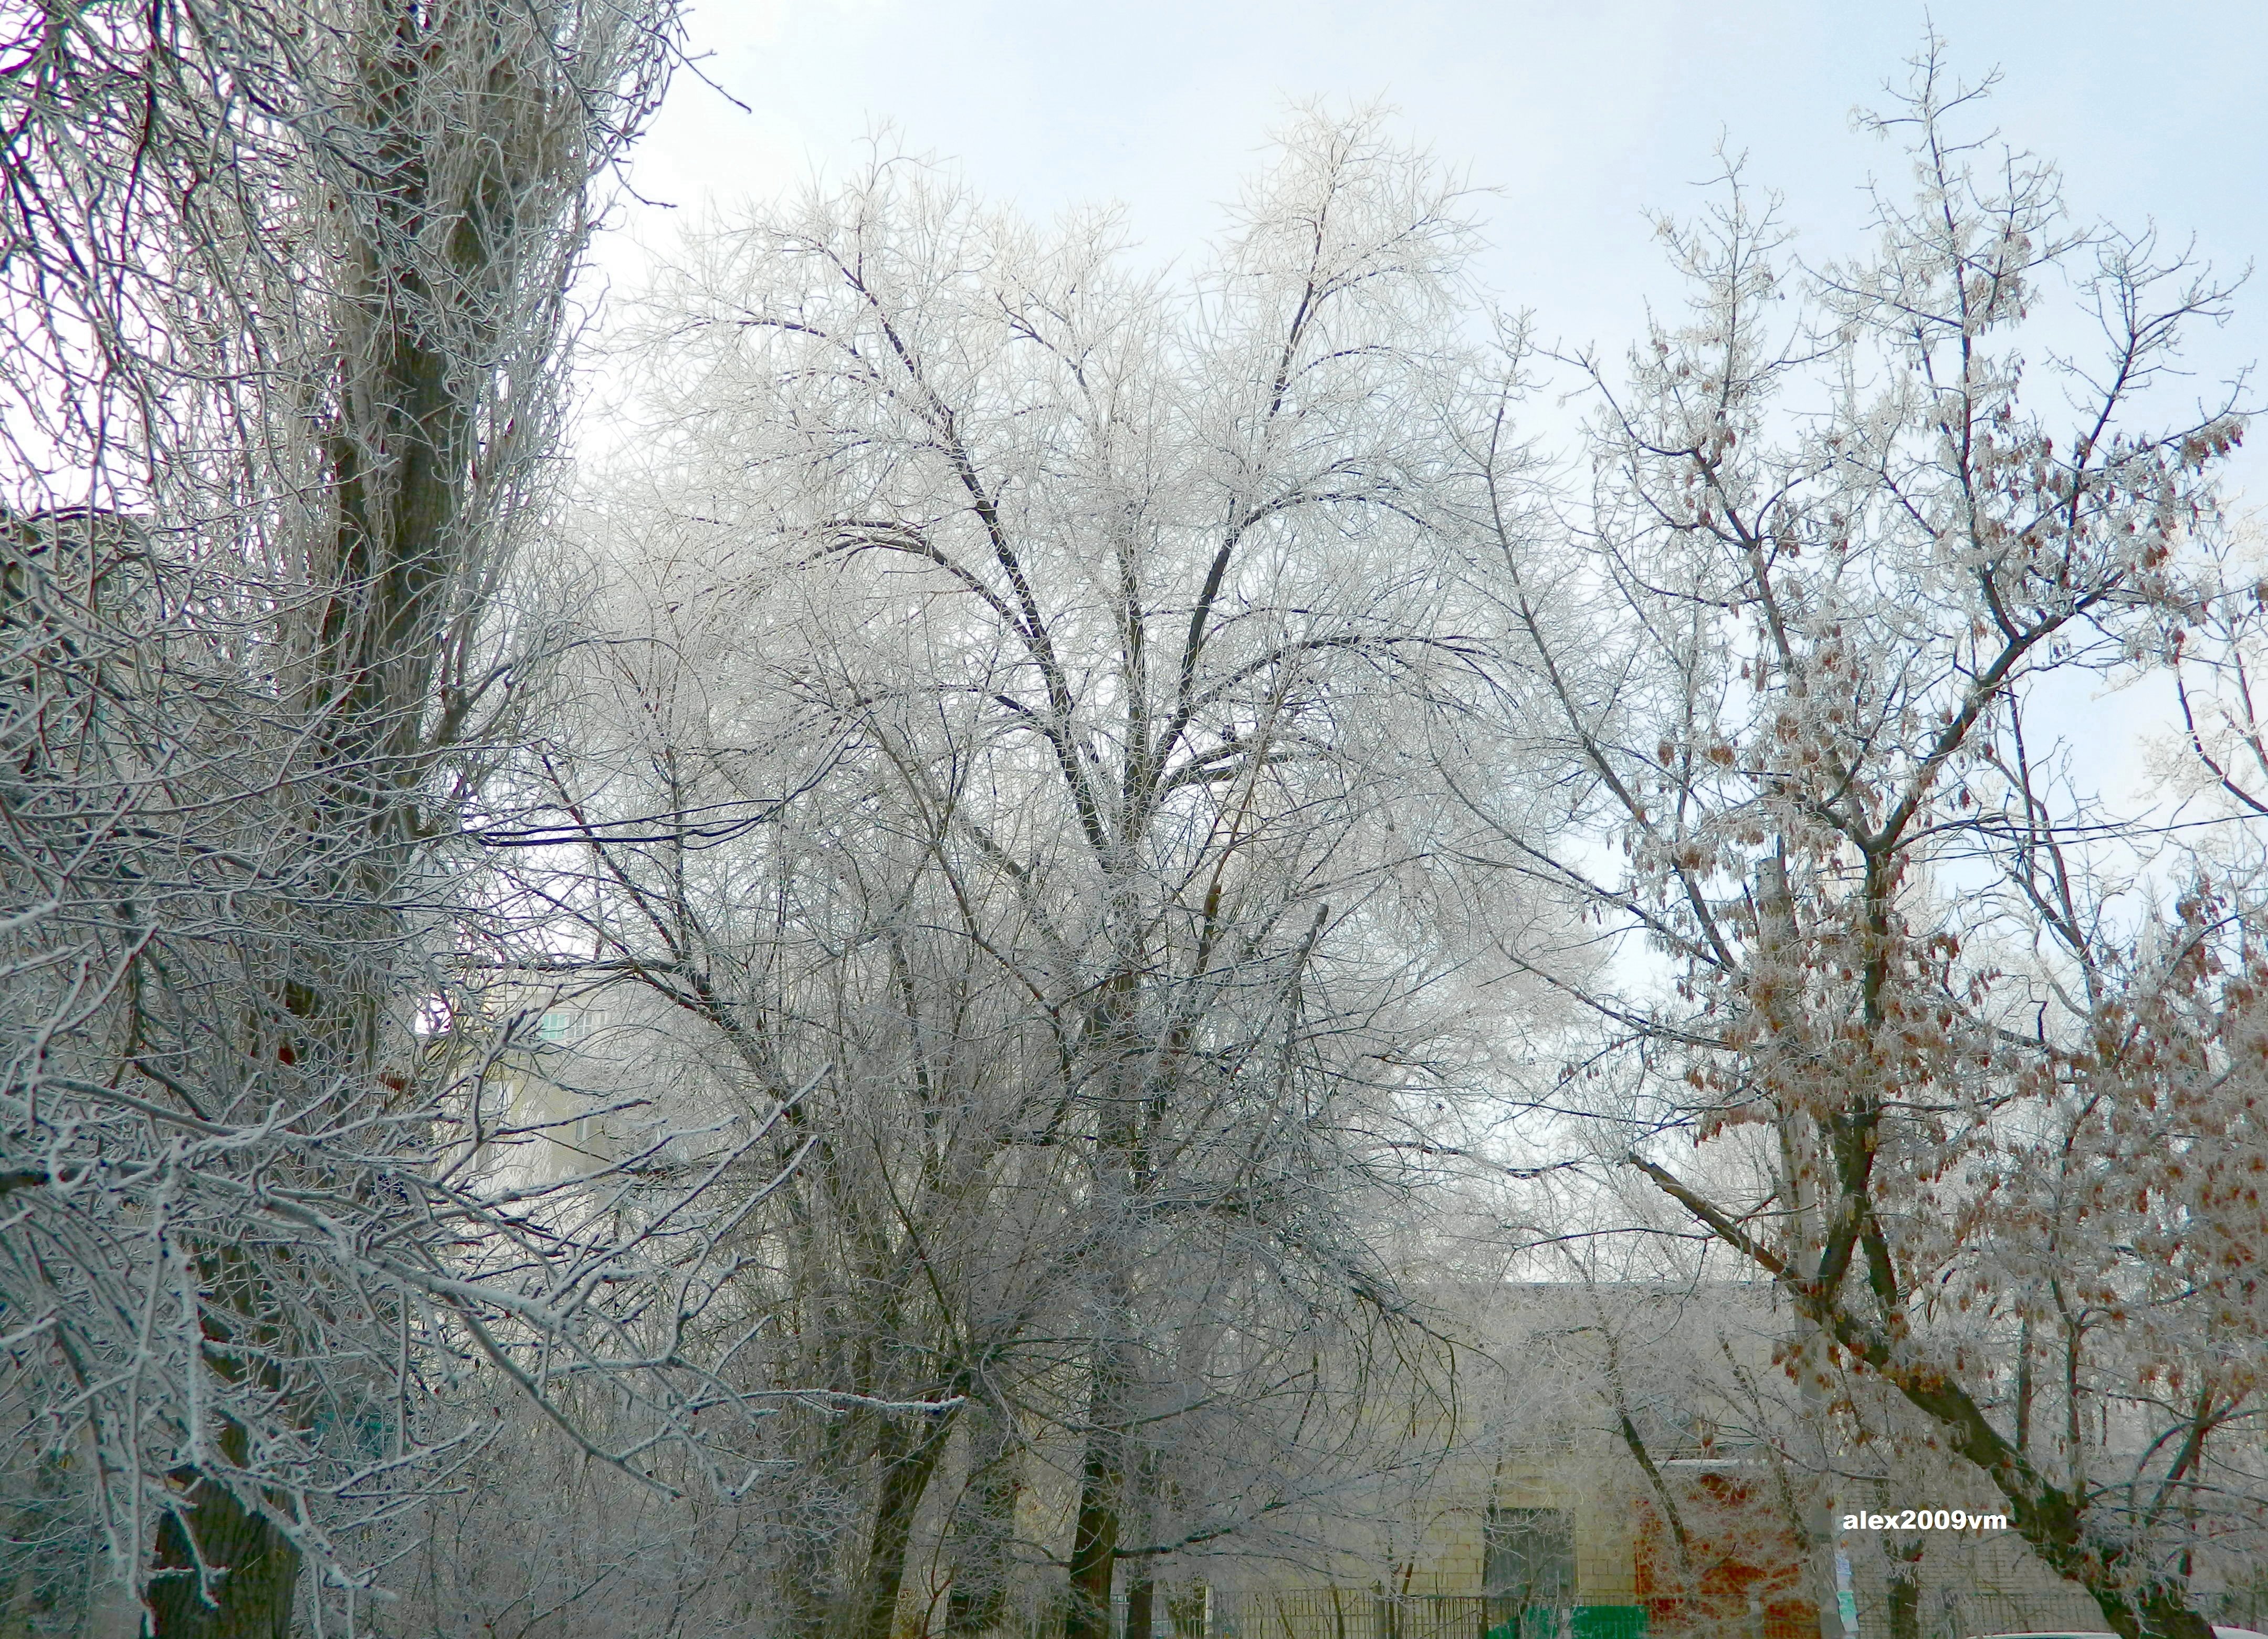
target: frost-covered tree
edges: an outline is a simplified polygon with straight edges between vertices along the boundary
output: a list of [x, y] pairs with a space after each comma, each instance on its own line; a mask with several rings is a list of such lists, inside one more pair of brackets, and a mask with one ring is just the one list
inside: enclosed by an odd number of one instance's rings
[[1526, 648], [1514, 686], [1528, 747], [1562, 770], [1592, 847], [1553, 847], [1505, 823], [1501, 863], [1572, 892], [1625, 941], [1614, 986], [1573, 985], [1608, 1038], [1568, 1072], [1565, 1097], [1614, 1117], [1610, 1144], [1685, 1218], [1775, 1279], [1800, 1317], [1789, 1365], [1826, 1399], [1837, 1365], [1889, 1384], [2004, 1497], [2014, 1526], [2050, 1567], [2088, 1590], [2119, 1633], [2204, 1634], [2189, 1588], [2257, 1551], [2267, 1495], [2257, 1461], [2264, 1132], [2257, 894], [2117, 813], [2077, 726], [2088, 690], [2148, 665], [2198, 599], [2199, 534], [2215, 520], [2214, 469], [2240, 435], [2226, 403], [2182, 412], [2174, 372], [2183, 328], [2220, 312], [2223, 292], [2149, 237], [2072, 225], [2047, 166], [1958, 134], [1976, 111], [1932, 48], [1898, 112], [1876, 122], [1912, 163], [1911, 195], [1881, 192], [1872, 251], [1806, 268], [1735, 173], [1700, 225], [1664, 229], [1693, 290], [1688, 320], [1653, 328], [1619, 378], [1594, 365], [1593, 492], [1560, 564], [1506, 559], [1504, 605]]
[[638, 1192], [702, 1182], [619, 1172], [599, 1200], [501, 1195], [471, 1159], [500, 1044], [468, 1010], [439, 1025], [462, 801], [509, 723], [527, 646], [493, 596], [537, 509], [556, 437], [567, 284], [592, 226], [591, 188], [650, 109], [667, 67], [674, 15], [666, 4], [182, 0], [156, 6], [10, 6], [1, 15], [7, 184], [0, 196], [0, 1300], [8, 1472], [62, 1474], [163, 1635], [283, 1635], [307, 1561], [344, 1598], [372, 1573], [361, 1533], [478, 1445], [490, 1422], [446, 1415], [466, 1373], [502, 1374], [557, 1410], [562, 1389], [600, 1374], [655, 1414], [630, 1442], [683, 1432], [704, 1384], [672, 1350], [667, 1315], [702, 1296], [697, 1220], [646, 1210]]
[[862, 1473], [845, 1538], [866, 1561], [806, 1574], [861, 1613], [850, 1630], [880, 1639], [898, 1599], [908, 1527], [942, 1464], [968, 1480], [944, 1527], [948, 1625], [992, 1621], [1019, 1490], [1063, 1498], [1061, 1537], [1025, 1546], [1061, 1568], [1072, 1639], [1101, 1634], [1115, 1574], [1145, 1611], [1157, 1564], [1314, 1512], [1390, 1422], [1363, 1399], [1394, 1373], [1422, 1378], [1427, 1342], [1380, 1251], [1432, 1104], [1469, 1089], [1485, 1047], [1477, 907], [1457, 898], [1434, 749], [1480, 689], [1462, 555], [1436, 515], [1444, 417], [1464, 403], [1458, 265], [1470, 237], [1451, 185], [1367, 121], [1303, 120], [1247, 200], [1217, 265], [1182, 284], [1124, 272], [1114, 221], [1086, 215], [1048, 234], [982, 208], [931, 167], [901, 158], [700, 240], [651, 304], [648, 413], [602, 513], [609, 571], [637, 594], [652, 646], [615, 646], [590, 673], [596, 727], [529, 772], [580, 840], [576, 889], [529, 898], [531, 929], [568, 914], [582, 978], [635, 980], [697, 1025], [727, 1081], [769, 1099], [820, 1076], [788, 1119], [814, 1141], [758, 1241], [829, 1390], [949, 1407], [831, 1423], [813, 1473]]

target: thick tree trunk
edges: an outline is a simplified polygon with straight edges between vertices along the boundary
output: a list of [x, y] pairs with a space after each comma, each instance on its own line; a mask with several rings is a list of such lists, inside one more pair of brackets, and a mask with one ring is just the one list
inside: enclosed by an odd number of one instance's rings
[[[154, 1639], [287, 1639], [302, 1556], [269, 1517], [249, 1507], [229, 1488], [191, 1466], [176, 1471], [173, 1479], [189, 1492], [187, 1509], [162, 1517], [154, 1545], [147, 1604]], [[272, 1315], [261, 1312], [268, 1282], [259, 1266], [238, 1247], [225, 1247], [197, 1259], [198, 1281], [213, 1300], [200, 1323], [206, 1345], [204, 1366], [216, 1377], [232, 1385], [251, 1382], [271, 1395], [286, 1386], [278, 1361], [291, 1341]], [[249, 1465], [252, 1439], [239, 1422], [224, 1419], [217, 1436], [221, 1455], [239, 1470]]]
[[915, 1517], [934, 1474], [950, 1433], [951, 1413], [923, 1416], [914, 1427], [905, 1416], [886, 1420], [878, 1443], [881, 1473], [861, 1594], [850, 1628], [851, 1639], [891, 1639]]
[[1103, 1273], [1098, 1287], [1081, 1485], [1067, 1580], [1064, 1639], [1110, 1639], [1110, 1599], [1126, 1486], [1126, 1423], [1134, 1364], [1126, 1340], [1132, 1303], [1138, 1203], [1151, 1179], [1142, 1141], [1140, 1110], [1145, 1103], [1140, 1034], [1137, 1023], [1141, 982], [1149, 964], [1138, 937], [1122, 938], [1118, 969], [1102, 990], [1094, 1037], [1110, 1059], [1095, 1145]]
[[[1130, 1463], [1126, 1511], [1138, 1540], [1155, 1540], [1158, 1526], [1159, 1454], [1155, 1447], [1145, 1446], [1139, 1458]], [[1153, 1579], [1155, 1557], [1142, 1553], [1130, 1560], [1122, 1639], [1151, 1639], [1156, 1590]]]
[[953, 1573], [946, 1614], [945, 1639], [969, 1639], [1000, 1624], [1006, 1612], [1009, 1586], [1009, 1554], [1014, 1538], [1016, 1502], [1020, 1492], [1014, 1424], [1004, 1410], [987, 1406], [971, 1419], [971, 1473], [968, 1487], [949, 1527], [948, 1551]]
[[1113, 1339], [1098, 1340], [1090, 1386], [1087, 1436], [1069, 1573], [1064, 1639], [1109, 1639], [1110, 1599], [1119, 1530], [1124, 1478], [1123, 1411], [1128, 1376], [1121, 1346]]
[[[285, 944], [269, 1032], [281, 1062], [351, 1087], [376, 1073], [388, 968], [403, 931], [389, 905], [412, 861], [415, 783], [426, 764], [428, 708], [449, 623], [470, 612], [446, 601], [475, 546], [463, 536], [479, 420], [507, 325], [524, 316], [505, 293], [518, 265], [556, 225], [512, 221], [522, 196], [562, 159], [542, 146], [556, 136], [525, 121], [509, 61], [492, 70], [476, 91], [453, 81], [450, 52], [490, 52], [495, 43], [477, 24], [465, 31], [406, 0], [376, 0], [352, 20], [359, 49], [342, 144], [372, 141], [365, 221], [341, 215], [350, 251], [326, 318], [335, 325], [338, 397], [325, 448], [336, 514], [328, 538], [310, 543], [307, 573], [326, 595], [298, 671], [322, 778], [311, 781], [307, 834], [337, 856], [310, 861], [325, 890], [310, 907], [308, 936]], [[300, 1557], [273, 1524], [209, 1476], [194, 1476], [188, 1510], [161, 1524], [148, 1604], [158, 1639], [285, 1639]], [[440, 291], [417, 249], [435, 218], [454, 218]], [[420, 99], [437, 94], [458, 103], [438, 143], [424, 126]], [[246, 1266], [237, 1310], [249, 1317], [260, 1305], [261, 1273]], [[446, 163], [476, 156], [443, 181]]]
[[[270, 1522], [211, 1480], [200, 1478], [192, 1485], [186, 1531], [180, 1515], [166, 1515], [158, 1532], [154, 1568], [147, 1598], [154, 1639], [289, 1639], [300, 1555]], [[201, 1562], [207, 1575], [202, 1579], [195, 1569]]]
[[1123, 1639], [1151, 1639], [1153, 1627], [1153, 1609], [1155, 1584], [1147, 1568], [1135, 1573], [1129, 1580], [1123, 1634]]

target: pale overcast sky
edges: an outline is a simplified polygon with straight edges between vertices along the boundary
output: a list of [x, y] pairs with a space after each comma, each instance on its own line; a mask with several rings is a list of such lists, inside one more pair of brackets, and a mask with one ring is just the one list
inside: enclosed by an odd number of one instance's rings
[[[1382, 100], [1399, 109], [1406, 133], [1498, 194], [1484, 207], [1492, 247], [1479, 271], [1508, 305], [1533, 309], [1543, 337], [1621, 348], [1641, 323], [1645, 299], [1670, 292], [1644, 213], [1690, 209], [1719, 137], [1749, 155], [1752, 178], [1785, 193], [1800, 252], [1818, 259], [1855, 247], [1867, 177], [1902, 181], [1901, 161], [1850, 121], [1915, 50], [1932, 16], [1965, 78], [2002, 70], [1990, 115], [2008, 140], [2058, 161], [2078, 213], [2136, 226], [2149, 218], [2232, 276], [2268, 257], [2268, 4], [2022, 0], [1926, 7], [1911, 0], [1593, 0], [1590, 4], [1231, 0], [1166, 0], [1109, 7], [1028, 0], [700, 0], [690, 29], [706, 70], [747, 113], [684, 75], [635, 161], [635, 185], [679, 210], [631, 210], [603, 259], [617, 285], [637, 282], [641, 245], [663, 244], [687, 218], [854, 166], [867, 132], [888, 123], [909, 148], [958, 160], [979, 191], [1042, 217], [1073, 201], [1122, 201], [1146, 258], [1192, 259], [1290, 100]], [[2193, 353], [2201, 390], [2268, 352], [2268, 264], [2226, 328], [2199, 336]], [[2248, 489], [2268, 493], [2266, 428], [2242, 458]]]

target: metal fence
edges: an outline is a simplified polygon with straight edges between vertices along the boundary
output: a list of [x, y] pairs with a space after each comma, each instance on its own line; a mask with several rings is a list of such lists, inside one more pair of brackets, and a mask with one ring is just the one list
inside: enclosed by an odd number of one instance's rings
[[[1485, 1639], [1490, 1630], [1504, 1624], [1511, 1613], [1497, 1609], [1497, 1602], [1478, 1596], [1393, 1596], [1336, 1587], [1250, 1593], [1216, 1601], [1213, 1639]], [[1517, 1639], [1547, 1639], [1547, 1635], [1521, 1634]]]
[[[1918, 1614], [1925, 1639], [1967, 1639], [1970, 1635], [2031, 1632], [2097, 1632], [2107, 1626], [2100, 1607], [2083, 1591], [2075, 1589], [2023, 1592], [1962, 1591], [1940, 1595], [1933, 1601], [1926, 1594]], [[1862, 1639], [1874, 1639], [1866, 1630], [1867, 1613], [1861, 1608]], [[1887, 1637], [1887, 1621], [1881, 1629]]]
[[[1215, 1600], [1208, 1639], [1639, 1639], [1646, 1630], [1645, 1612], [1638, 1606], [1546, 1606], [1475, 1595], [1394, 1594], [1339, 1587], [1251, 1592]], [[1799, 1635], [1768, 1635], [1764, 1639], [1799, 1639]]]
[[[1197, 1590], [1169, 1605], [1162, 1597], [1154, 1608], [1152, 1639], [1820, 1639], [1820, 1623], [1806, 1609], [1800, 1616], [1781, 1610], [1756, 1611], [1713, 1621], [1668, 1615], [1654, 1621], [1643, 1606], [1541, 1606], [1473, 1595], [1392, 1594], [1354, 1587], [1313, 1587], [1237, 1593]], [[1920, 1639], [1969, 1639], [2001, 1633], [2096, 1633], [2105, 1626], [2098, 1606], [2077, 1589], [2005, 1591], [1971, 1587], [1926, 1591], [1914, 1614]], [[2213, 1621], [2268, 1629], [2268, 1592], [2207, 1601]], [[1875, 1589], [1858, 1603], [1859, 1639], [1892, 1639], [1888, 1609]], [[1060, 1633], [1060, 1616], [1003, 1631], [998, 1639], [1051, 1639]], [[1112, 1632], [1124, 1635], [1123, 1597], [1113, 1613]]]
[[[1214, 1597], [1204, 1639], [1820, 1639], [1821, 1625], [1808, 1608], [1759, 1610], [1713, 1621], [1666, 1614], [1656, 1621], [1643, 1606], [1526, 1606], [1479, 1596], [1430, 1595], [1394, 1596], [1351, 1588], [1311, 1588]], [[1937, 1591], [1925, 1597], [1916, 1616], [1921, 1639], [1972, 1639], [1976, 1635], [2030, 1632], [2093, 1632], [2105, 1626], [2099, 1609], [2083, 1592], [2044, 1590], [2020, 1594], [1981, 1591]], [[1888, 1609], [1878, 1600], [1861, 1599], [1859, 1608], [1859, 1639], [1891, 1639]]]

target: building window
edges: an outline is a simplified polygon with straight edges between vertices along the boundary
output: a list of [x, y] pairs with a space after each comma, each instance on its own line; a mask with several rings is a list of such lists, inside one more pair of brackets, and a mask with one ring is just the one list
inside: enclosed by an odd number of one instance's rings
[[1574, 1537], [1571, 1517], [1565, 1511], [1547, 1509], [1491, 1507], [1486, 1517], [1484, 1539], [1484, 1584], [1486, 1596], [1513, 1607], [1544, 1606], [1563, 1607], [1573, 1604], [1576, 1591]]

